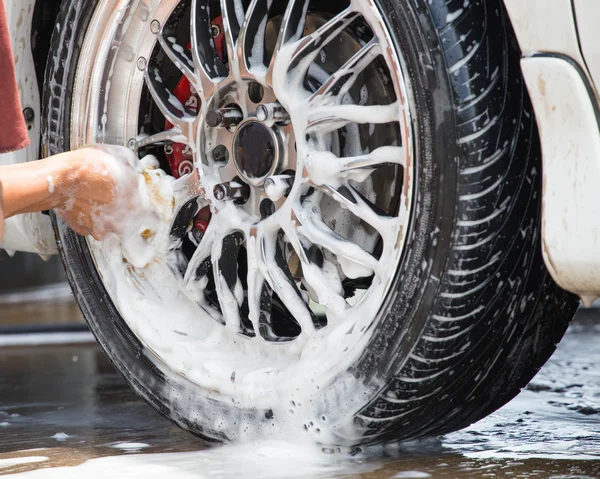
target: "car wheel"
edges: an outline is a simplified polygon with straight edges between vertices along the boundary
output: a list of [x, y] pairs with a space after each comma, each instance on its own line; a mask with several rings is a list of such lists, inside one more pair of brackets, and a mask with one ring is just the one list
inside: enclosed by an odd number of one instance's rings
[[144, 237], [164, 247], [149, 265], [138, 269], [128, 262], [116, 237], [101, 244], [78, 236], [55, 218], [60, 251], [76, 297], [92, 329], [111, 360], [135, 390], [165, 416], [205, 439], [220, 441], [277, 435], [305, 436], [326, 445], [353, 445], [419, 438], [453, 431], [480, 419], [515, 396], [551, 355], [575, 311], [576, 300], [556, 286], [545, 269], [540, 249], [541, 159], [537, 128], [519, 66], [520, 52], [501, 0], [444, 1], [440, 0], [220, 0], [171, 0], [153, 3], [124, 0], [67, 0], [63, 5], [53, 38], [44, 91], [45, 122], [44, 145], [50, 155], [92, 143], [127, 144], [139, 157], [156, 156], [164, 173], [174, 178], [173, 220], [166, 238]]

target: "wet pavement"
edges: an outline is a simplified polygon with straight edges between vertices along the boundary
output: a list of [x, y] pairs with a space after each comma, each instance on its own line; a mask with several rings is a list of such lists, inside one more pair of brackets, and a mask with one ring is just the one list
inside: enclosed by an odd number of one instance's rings
[[355, 478], [359, 479], [424, 478], [551, 478], [560, 479], [600, 477], [600, 310], [589, 310], [580, 314], [552, 359], [525, 391], [506, 407], [468, 429], [434, 440], [369, 452], [353, 457], [336, 454], [327, 455], [306, 447], [276, 441], [245, 445], [206, 449], [200, 440], [182, 431], [157, 414], [133, 393], [114, 370], [96, 345], [56, 346], [0, 349], [0, 473], [29, 478], [133, 477], [148, 478]]

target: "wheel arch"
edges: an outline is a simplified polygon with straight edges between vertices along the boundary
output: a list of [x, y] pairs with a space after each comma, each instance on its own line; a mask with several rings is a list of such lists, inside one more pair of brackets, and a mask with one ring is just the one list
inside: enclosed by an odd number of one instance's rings
[[586, 3], [569, 0], [553, 0], [551, 9], [546, 1], [535, 0], [527, 2], [516, 0], [504, 0], [522, 50], [521, 67], [532, 102], [540, 135], [542, 150], [543, 200], [542, 225], [542, 245], [545, 262], [555, 281], [563, 288], [578, 295], [588, 307], [600, 294], [600, 261], [597, 254], [600, 248], [597, 232], [596, 206], [600, 200], [597, 186], [600, 181], [600, 130], [599, 97], [587, 61], [595, 57], [584, 57], [581, 16], [576, 15]]

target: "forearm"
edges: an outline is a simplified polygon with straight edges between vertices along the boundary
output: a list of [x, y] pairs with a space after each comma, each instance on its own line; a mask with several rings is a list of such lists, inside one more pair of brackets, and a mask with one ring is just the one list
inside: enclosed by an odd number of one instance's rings
[[[127, 198], [128, 203], [119, 203], [133, 206], [120, 206], [121, 210], [140, 206], [131, 200], [131, 196], [138, 192], [140, 177], [136, 169], [138, 159], [136, 154], [126, 147], [105, 145], [96, 145], [61, 154], [42, 160], [24, 164], [0, 166], [0, 238], [2, 233], [3, 219], [23, 213], [43, 211], [52, 209], [78, 233], [83, 236], [90, 235], [99, 240], [118, 227], [110, 218], [111, 210], [118, 198]], [[109, 212], [108, 220], [101, 217]]]
[[70, 158], [68, 153], [48, 159], [33, 162], [14, 165], [0, 166], [0, 179], [3, 187], [4, 217], [8, 218], [18, 214], [48, 210], [59, 207], [64, 200], [68, 196], [71, 185], [69, 170]]

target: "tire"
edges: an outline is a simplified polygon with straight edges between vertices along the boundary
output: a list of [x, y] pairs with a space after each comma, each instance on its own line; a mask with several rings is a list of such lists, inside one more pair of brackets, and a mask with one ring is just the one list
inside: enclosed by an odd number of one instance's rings
[[[435, 436], [464, 428], [507, 403], [529, 382], [555, 350], [579, 303], [555, 284], [545, 268], [541, 252], [541, 154], [535, 118], [520, 70], [520, 51], [501, 0], [406, 0], [375, 0], [387, 23], [397, 49], [403, 52], [417, 115], [414, 120], [417, 154], [414, 205], [404, 252], [390, 291], [382, 305], [370, 340], [354, 364], [332, 381], [338, 385], [349, 378], [364, 386], [367, 395], [346, 395], [322, 401], [330, 409], [342, 409], [351, 413], [338, 419], [330, 436], [316, 438], [323, 443], [346, 446]], [[98, 273], [86, 241], [55, 219], [59, 248], [73, 291], [91, 328], [112, 362], [132, 387], [158, 411], [191, 432], [211, 441], [227, 441], [244, 435], [241, 424], [255, 435], [270, 434], [265, 427], [278, 422], [270, 408], [238, 408], [230, 401], [204, 400], [205, 391], [169, 370], [146, 349], [119, 314]], [[44, 145], [49, 155], [70, 149], [72, 91], [80, 51], [97, 1], [89, 0], [64, 1], [53, 37], [44, 90]], [[333, 390], [334, 386], [313, 396], [316, 402]]]

